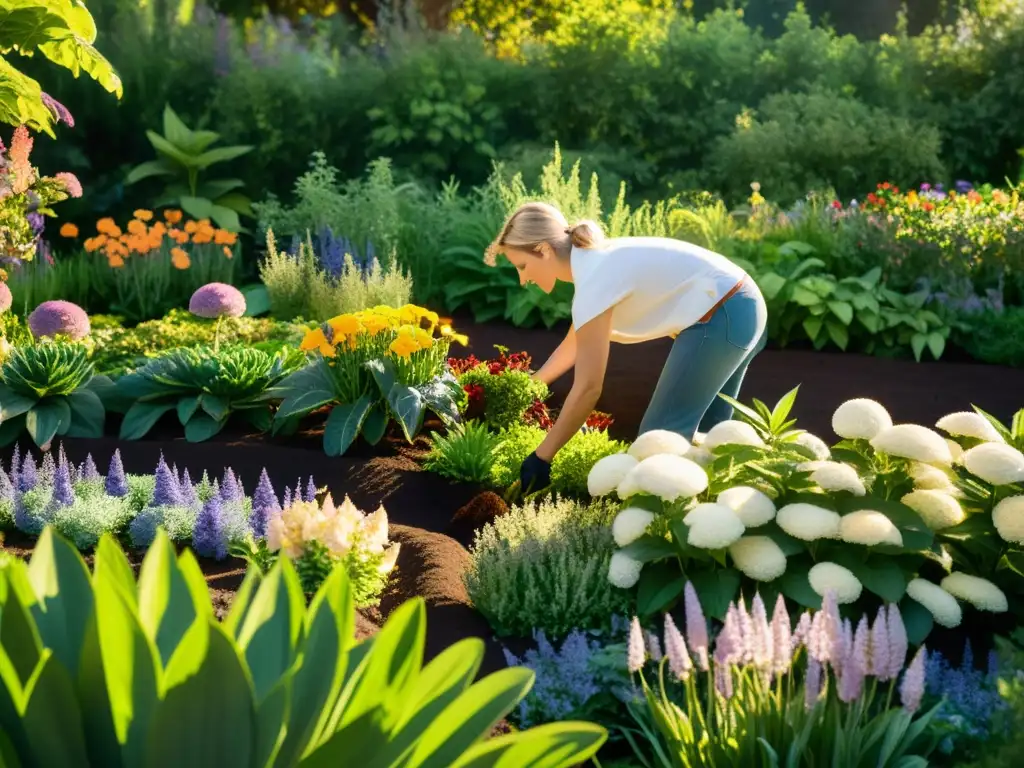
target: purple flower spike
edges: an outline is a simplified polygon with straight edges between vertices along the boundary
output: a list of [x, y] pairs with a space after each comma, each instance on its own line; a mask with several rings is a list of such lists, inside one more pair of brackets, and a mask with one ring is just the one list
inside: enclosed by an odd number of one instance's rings
[[90, 452], [83, 463], [80, 473], [82, 480], [87, 481], [95, 481], [101, 479], [100, 473]]
[[74, 118], [66, 107], [48, 94], [42, 91], [40, 95], [43, 103], [51, 113], [57, 122], [63, 122], [70, 127], [74, 127], [75, 123]]
[[30, 452], [26, 451], [19, 475], [17, 487], [23, 493], [31, 490], [36, 487], [38, 480], [38, 475], [36, 465], [34, 458]]
[[926, 648], [922, 645], [918, 650], [911, 663], [904, 674], [900, 687], [900, 696], [902, 705], [912, 715], [920, 706], [925, 686], [925, 670], [927, 655]]
[[281, 508], [265, 468], [261, 472], [258, 484], [253, 494], [252, 505], [252, 511], [249, 521], [249, 526], [254, 536], [258, 539], [265, 538], [267, 527], [271, 516], [280, 512]]
[[216, 495], [212, 495], [203, 506], [197, 518], [193, 534], [193, 547], [198, 554], [202, 556], [219, 560], [226, 557], [228, 548], [226, 538], [226, 523], [221, 498]]
[[215, 282], [204, 285], [195, 291], [190, 300], [189, 311], [198, 317], [210, 319], [216, 319], [220, 317], [240, 317], [246, 312], [246, 302], [243, 294], [235, 287], [222, 283]]
[[187, 506], [192, 506], [198, 503], [198, 497], [187, 468], [183, 470], [180, 486], [182, 503]]
[[13, 303], [13, 297], [9, 287], [6, 282], [0, 282], [0, 313], [8, 311]]
[[56, 472], [56, 464], [52, 453], [48, 451], [44, 455], [38, 473], [38, 477], [41, 482], [46, 485], [52, 484], [55, 478]]
[[123, 497], [127, 495], [129, 491], [128, 484], [125, 475], [119, 449], [116, 449], [111, 459], [105, 483], [105, 489], [107, 494], [113, 497]]
[[287, 509], [292, 506], [293, 501], [291, 489], [286, 487], [284, 491], [282, 502], [282, 509]]
[[155, 474], [155, 487], [153, 501], [153, 506], [178, 506], [182, 503], [180, 491], [177, 481], [161, 454]]
[[57, 467], [55, 474], [54, 484], [53, 501], [60, 506], [69, 506], [74, 503], [74, 495], [70, 473], [69, 464], [67, 461], [61, 461]]
[[225, 468], [220, 487], [220, 495], [223, 501], [231, 502], [232, 501], [242, 501], [243, 499], [240, 486], [234, 473], [231, 468]]
[[307, 483], [303, 497], [303, 500], [307, 502], [311, 502], [315, 501], [317, 489], [312, 476], [310, 476]]
[[684, 593], [686, 628], [686, 638], [690, 649], [694, 656], [701, 671], [707, 671], [709, 667], [708, 660], [709, 643], [707, 625], [696, 591], [691, 582], [688, 581], [685, 587]]
[[7, 473], [0, 466], [0, 500], [14, 501], [15, 496], [15, 489], [13, 484]]
[[11, 465], [9, 474], [12, 482], [16, 482], [20, 472], [21, 464], [20, 443], [16, 443], [12, 456]]
[[90, 323], [86, 312], [76, 304], [61, 300], [50, 300], [42, 303], [29, 315], [28, 324], [33, 336], [37, 338], [54, 336], [61, 334], [69, 336], [73, 340], [78, 340], [88, 335], [91, 329]]

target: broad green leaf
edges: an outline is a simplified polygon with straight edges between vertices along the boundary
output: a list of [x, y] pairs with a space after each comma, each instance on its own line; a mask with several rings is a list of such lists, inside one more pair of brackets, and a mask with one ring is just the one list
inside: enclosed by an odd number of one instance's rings
[[388, 742], [388, 735], [385, 722], [385, 709], [378, 707], [365, 712], [357, 719], [330, 733], [329, 737], [301, 761], [302, 768], [336, 768], [346, 763], [347, 756], [357, 754], [364, 761], [377, 756]]
[[397, 377], [394, 366], [391, 360], [388, 359], [369, 360], [364, 365], [371, 373], [382, 397], [388, 397], [392, 390], [396, 387]]
[[919, 332], [913, 334], [911, 338], [911, 347], [916, 361], [920, 362], [921, 356], [927, 342], [927, 334]]
[[276, 756], [284, 742], [288, 720], [288, 713], [291, 703], [292, 680], [298, 668], [297, 664], [285, 672], [256, 708], [256, 721], [253, 765], [262, 766], [272, 765], [271, 759]]
[[854, 314], [853, 308], [851, 304], [846, 302], [833, 300], [827, 303], [830, 310], [844, 325], [848, 325], [852, 322]]
[[213, 203], [210, 208], [210, 217], [217, 226], [222, 229], [231, 232], [240, 232], [243, 228], [238, 213], [231, 208], [224, 205]]
[[425, 402], [423, 396], [417, 389], [396, 383], [388, 396], [388, 405], [395, 416], [407, 441], [411, 443], [420, 430], [422, 425], [425, 413]]
[[809, 581], [808, 574], [812, 563], [803, 559], [789, 558], [786, 571], [779, 579], [779, 585], [783, 594], [801, 606], [817, 610], [822, 607], [822, 598], [812, 588]]
[[873, 556], [864, 561], [856, 550], [841, 548], [830, 555], [831, 561], [850, 570], [865, 588], [887, 602], [899, 602], [906, 592], [907, 581], [903, 572], [895, 560], [884, 556]]
[[26, 684], [37, 667], [45, 647], [33, 620], [33, 609], [27, 606], [15, 594], [8, 594], [6, 600], [0, 607], [0, 645], [6, 654], [6, 660], [10, 665], [11, 672], [15, 674], [19, 683]]
[[824, 324], [821, 317], [807, 317], [802, 321], [802, 326], [809, 339], [813, 341], [817, 340]]
[[934, 627], [934, 619], [932, 613], [922, 605], [906, 595], [899, 603], [900, 614], [906, 628], [908, 641], [912, 645], [921, 645]]
[[215, 395], [208, 394], [204, 394], [200, 402], [201, 408], [212, 418], [219, 421], [225, 419], [228, 415], [230, 411], [229, 403], [222, 398]]
[[218, 421], [204, 414], [195, 414], [185, 426], [185, 436], [187, 441], [194, 443], [206, 441], [219, 433], [223, 428], [227, 422], [226, 417], [223, 421]]
[[25, 427], [35, 443], [39, 446], [48, 445], [64, 424], [69, 427], [71, 414], [67, 399], [63, 397], [47, 397], [40, 401], [27, 412], [25, 419]]
[[829, 318], [825, 322], [825, 326], [830, 338], [840, 349], [845, 351], [849, 343], [849, 334], [847, 329], [844, 325]]
[[182, 426], [186, 425], [196, 412], [199, 406], [200, 396], [196, 395], [182, 396], [177, 402], [176, 409], [179, 421]]
[[710, 571], [699, 571], [689, 574], [690, 579], [704, 609], [706, 615], [718, 619], [724, 619], [728, 606], [737, 596], [741, 581], [740, 573], [732, 568], [717, 568]]
[[362, 426], [362, 436], [365, 441], [371, 445], [376, 445], [383, 437], [386, 431], [389, 420], [389, 414], [385, 406], [379, 403], [375, 403], [368, 412]]
[[240, 216], [254, 217], [254, 213], [251, 200], [242, 193], [235, 191], [213, 198], [216, 208], [228, 210]]
[[678, 562], [673, 559], [667, 562], [662, 562], [649, 565], [641, 571], [637, 595], [637, 611], [640, 616], [649, 617], [669, 609], [684, 591], [685, 580], [680, 572]]
[[255, 148], [251, 146], [238, 145], [211, 149], [198, 156], [196, 160], [196, 165], [199, 169], [203, 169], [207, 168], [211, 165], [222, 162], [226, 162], [251, 152]]
[[135, 402], [125, 415], [120, 428], [120, 438], [124, 440], [139, 440], [148, 433], [164, 414], [168, 413], [176, 407], [174, 403], [153, 403]]
[[126, 185], [132, 185], [142, 180], [156, 176], [173, 176], [176, 172], [175, 168], [167, 159], [161, 158], [154, 161], [148, 161], [141, 164], [132, 169], [127, 176], [125, 182]]
[[160, 528], [145, 557], [140, 571], [138, 585], [140, 623], [158, 650], [161, 666], [166, 667], [175, 649], [198, 615], [191, 592], [178, 566], [175, 550], [165, 530]]
[[261, 283], [244, 287], [241, 289], [246, 301], [246, 307], [245, 316], [250, 317], [255, 317], [268, 313], [271, 308], [271, 304], [268, 292], [265, 285]]
[[97, 393], [89, 389], [80, 388], [68, 396], [71, 418], [67, 436], [72, 437], [88, 437], [97, 438], [103, 435], [106, 413], [103, 402]]
[[937, 331], [934, 331], [928, 334], [927, 343], [929, 349], [936, 360], [940, 359], [945, 349], [946, 341], [945, 337]]
[[356, 403], [337, 405], [332, 408], [324, 427], [323, 443], [325, 452], [328, 456], [339, 456], [344, 454], [356, 439], [359, 434], [365, 419], [373, 403], [370, 395], [363, 395]]
[[676, 556], [676, 547], [663, 537], [645, 534], [619, 550], [619, 551], [640, 562], [647, 563]]
[[242, 582], [232, 602], [227, 615], [222, 622], [225, 628], [236, 640], [248, 610], [262, 580], [262, 576], [258, 568], [250, 566], [247, 570]]
[[29, 398], [16, 393], [4, 384], [0, 384], [0, 421], [5, 421], [13, 419], [28, 412], [38, 401], [38, 399]]
[[302, 415], [336, 401], [336, 396], [333, 391], [325, 389], [315, 389], [296, 393], [283, 400], [275, 415], [275, 419], [283, 420], [294, 415]]
[[584, 764], [594, 756], [607, 739], [607, 731], [599, 725], [585, 722], [563, 721], [538, 726], [522, 732], [491, 738], [468, 749], [454, 764], [451, 768], [520, 768], [525, 765], [534, 768], [568, 768]]
[[[77, 670], [84, 636], [93, 607], [93, 598], [89, 572], [77, 550], [62, 538], [55, 535], [52, 528], [47, 526], [38, 540], [27, 571], [38, 602], [32, 606], [34, 621], [43, 644], [54, 651], [56, 658], [68, 670]], [[0, 637], [5, 636], [7, 627], [5, 622], [0, 628]], [[4, 646], [11, 649], [4, 637]]]
[[766, 300], [770, 301], [774, 300], [785, 286], [787, 282], [785, 278], [773, 272], [768, 272], [758, 277], [756, 282]]
[[771, 414], [769, 421], [769, 426], [773, 433], [778, 433], [788, 418], [796, 399], [799, 389], [798, 385], [785, 394], [777, 403]]
[[123, 550], [118, 544], [114, 535], [108, 532], [103, 534], [97, 546], [93, 569], [93, 581], [100, 579], [106, 579], [120, 590], [122, 595], [133, 610], [137, 610], [137, 587], [133, 570]]
[[213, 204], [210, 200], [190, 195], [182, 195], [179, 199], [180, 206], [187, 215], [197, 220], [208, 220], [212, 218]]
[[191, 154], [192, 150], [192, 144], [194, 136], [192, 131], [179, 117], [169, 104], [165, 104], [163, 115], [163, 135], [172, 144]]
[[36, 672], [26, 687], [27, 706], [21, 718], [21, 724], [30, 747], [35, 764], [41, 766], [58, 766], [70, 768], [88, 768], [91, 764], [82, 727], [82, 717], [73, 679], [51, 650], [47, 649], [43, 654]]
[[175, 145], [159, 134], [151, 130], [147, 130], [146, 135], [154, 149], [169, 161], [180, 165], [185, 169], [195, 169], [195, 159], [185, 151]]

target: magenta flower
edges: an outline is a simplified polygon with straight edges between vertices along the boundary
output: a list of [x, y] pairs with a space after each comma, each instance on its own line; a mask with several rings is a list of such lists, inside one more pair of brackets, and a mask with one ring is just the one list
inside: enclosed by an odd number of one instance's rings
[[74, 127], [75, 123], [74, 118], [66, 107], [48, 94], [41, 91], [41, 100], [53, 115], [58, 122], [63, 122], [70, 127]]
[[246, 303], [243, 294], [236, 288], [230, 285], [215, 282], [206, 284], [195, 291], [190, 300], [189, 311], [198, 317], [210, 319], [217, 319], [223, 317], [240, 317], [246, 312]]
[[86, 312], [76, 304], [61, 300], [52, 300], [41, 303], [29, 316], [28, 325], [33, 335], [37, 338], [59, 335], [67, 335], [73, 340], [79, 340], [88, 335], [91, 329], [90, 323]]
[[6, 282], [0, 282], [0, 313], [8, 311], [13, 303], [13, 297], [9, 287]]

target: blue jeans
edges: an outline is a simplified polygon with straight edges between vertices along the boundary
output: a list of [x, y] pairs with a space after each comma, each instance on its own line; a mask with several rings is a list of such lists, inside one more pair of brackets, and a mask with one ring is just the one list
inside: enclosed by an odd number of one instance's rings
[[715, 425], [731, 418], [734, 408], [718, 396], [720, 392], [736, 400], [749, 364], [766, 344], [767, 311], [762, 295], [752, 280], [748, 278], [742, 287], [720, 307], [707, 322], [696, 324], [680, 333], [674, 342], [640, 427], [640, 434], [654, 430], [674, 431], [691, 441], [697, 431], [705, 433]]

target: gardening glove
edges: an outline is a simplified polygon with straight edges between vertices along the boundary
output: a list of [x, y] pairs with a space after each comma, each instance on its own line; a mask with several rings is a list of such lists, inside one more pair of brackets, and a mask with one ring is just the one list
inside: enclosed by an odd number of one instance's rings
[[547, 488], [551, 483], [551, 465], [542, 459], [534, 452], [523, 462], [520, 472], [520, 482], [522, 493], [527, 494]]

